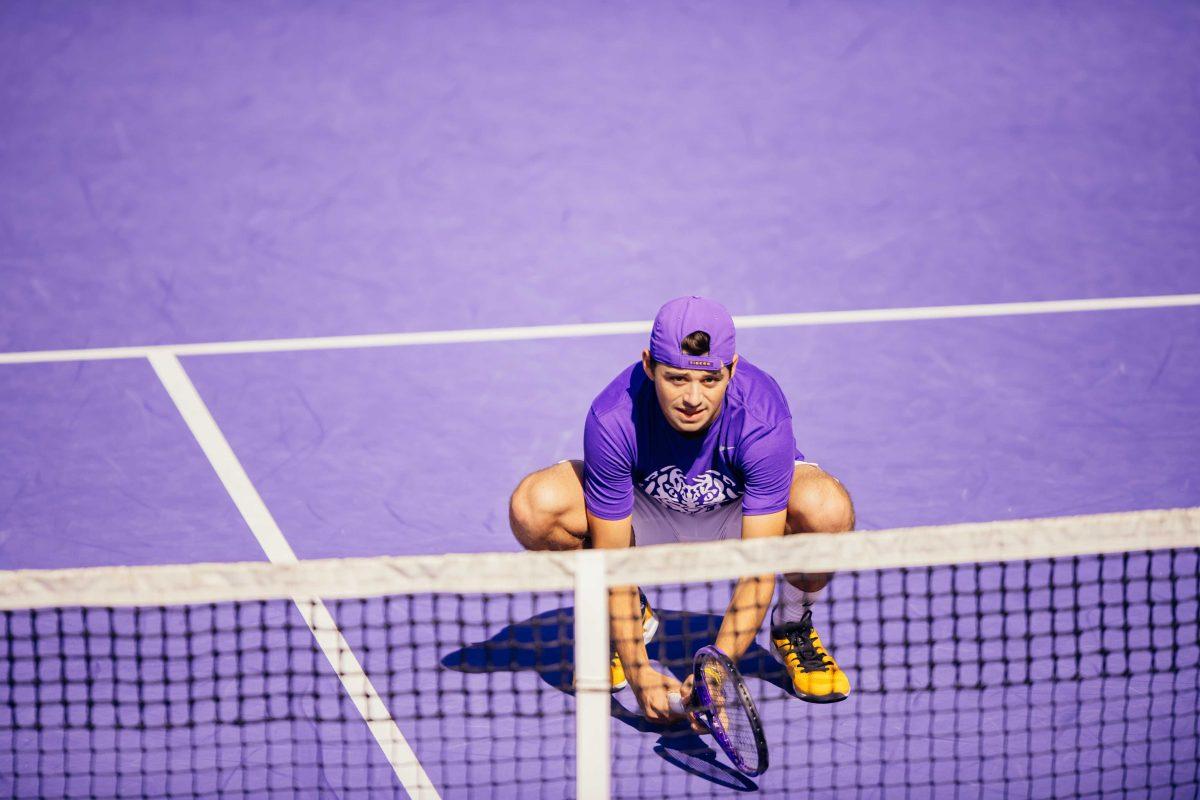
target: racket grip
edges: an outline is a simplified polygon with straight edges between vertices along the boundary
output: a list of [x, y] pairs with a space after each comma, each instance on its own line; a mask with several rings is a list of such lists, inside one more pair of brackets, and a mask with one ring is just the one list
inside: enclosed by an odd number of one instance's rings
[[680, 694], [676, 692], [668, 692], [668, 698], [669, 706], [672, 713], [677, 714], [682, 714], [687, 713]]

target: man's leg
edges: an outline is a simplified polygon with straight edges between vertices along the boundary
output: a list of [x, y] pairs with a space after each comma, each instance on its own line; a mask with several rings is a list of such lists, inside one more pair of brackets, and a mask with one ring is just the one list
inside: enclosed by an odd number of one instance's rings
[[[850, 690], [848, 679], [822, 644], [812, 621], [812, 609], [818, 593], [832, 577], [827, 573], [792, 573], [784, 576], [778, 602], [772, 614], [771, 627], [772, 645], [786, 667], [798, 695], [812, 702], [832, 702], [845, 699]], [[855, 522], [853, 506], [848, 493], [838, 480], [814, 465], [798, 464], [795, 469], [785, 529], [786, 534], [823, 533], [839, 533], [853, 530]]]
[[583, 462], [573, 460], [559, 463], [526, 476], [518, 485], [511, 496], [509, 512], [510, 525], [516, 539], [528, 550], [570, 550], [582, 548], [587, 537], [587, 525], [582, 484]]
[[[509, 514], [511, 527], [515, 537], [527, 550], [573, 550], [588, 546], [587, 523], [582, 485], [583, 462], [576, 460], [559, 463], [526, 476], [518, 485], [511, 496]], [[648, 644], [658, 629], [658, 619], [647, 602], [645, 595], [641, 593], [641, 611], [644, 642]], [[628, 685], [623, 666], [614, 648], [611, 657], [611, 689], [617, 691]]]
[[[788, 506], [785, 534], [822, 533], [839, 533], [852, 531], [855, 526], [855, 515], [852, 500], [841, 482], [815, 465], [800, 462], [795, 468]], [[815, 593], [821, 590], [832, 577], [830, 573], [793, 573], [785, 576], [790, 584], [803, 591]]]

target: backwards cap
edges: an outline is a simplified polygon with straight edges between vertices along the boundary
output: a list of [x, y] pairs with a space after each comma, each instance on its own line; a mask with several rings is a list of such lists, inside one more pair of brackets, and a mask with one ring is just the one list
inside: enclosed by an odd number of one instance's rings
[[[736, 350], [734, 323], [728, 311], [718, 302], [695, 296], [675, 298], [663, 305], [656, 316], [651, 333], [650, 348], [651, 356], [655, 361], [680, 369], [691, 369], [717, 371], [732, 363]], [[710, 337], [709, 354], [697, 356], [684, 353], [680, 346], [683, 339], [695, 331], [703, 331]]]

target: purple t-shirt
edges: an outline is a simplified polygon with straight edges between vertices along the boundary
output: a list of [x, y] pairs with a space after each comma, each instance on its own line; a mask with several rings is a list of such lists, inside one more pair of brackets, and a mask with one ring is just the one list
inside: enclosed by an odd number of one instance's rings
[[796, 460], [804, 460], [796, 445], [787, 401], [778, 385], [768, 374], [740, 358], [719, 414], [702, 437], [686, 437], [671, 427], [660, 409], [652, 382], [645, 375], [640, 361], [618, 375], [593, 402], [586, 421], [584, 433], [584, 485], [586, 508], [595, 516], [609, 520], [623, 519], [632, 513], [635, 489], [680, 514], [705, 514], [741, 499], [743, 515], [763, 515], [786, 509]]

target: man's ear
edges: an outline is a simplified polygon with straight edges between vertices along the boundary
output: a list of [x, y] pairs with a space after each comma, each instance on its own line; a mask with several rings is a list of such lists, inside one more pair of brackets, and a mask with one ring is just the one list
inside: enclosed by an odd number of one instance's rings
[[736, 368], [738, 363], [739, 357], [735, 354], [729, 366], [729, 376], [731, 380], [736, 370]]
[[651, 366], [651, 357], [649, 349], [644, 349], [642, 353], [642, 361], [644, 372], [650, 380], [654, 380], [653, 370]]

